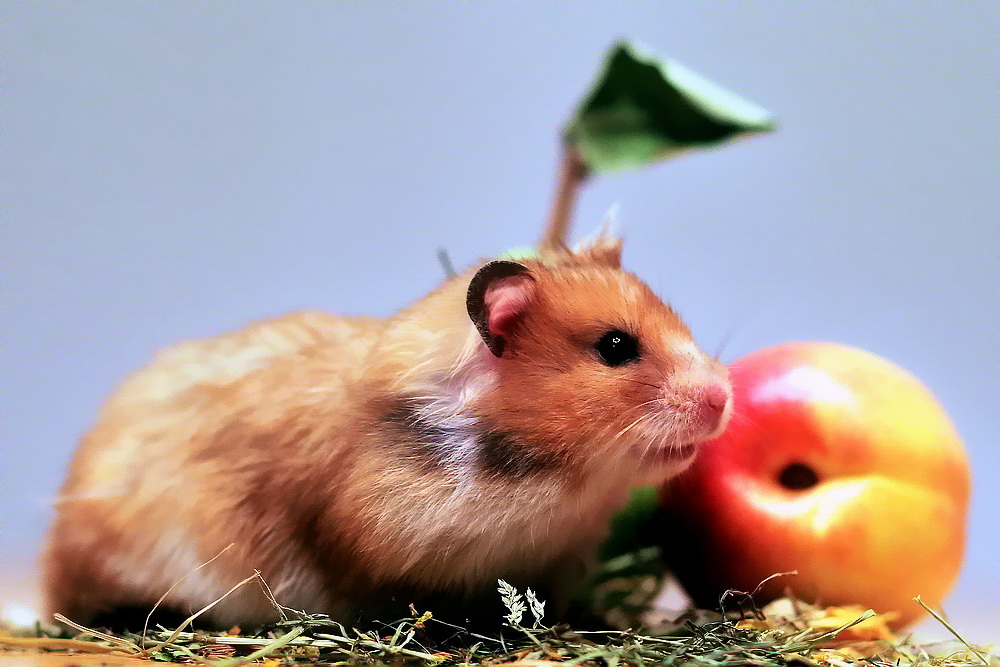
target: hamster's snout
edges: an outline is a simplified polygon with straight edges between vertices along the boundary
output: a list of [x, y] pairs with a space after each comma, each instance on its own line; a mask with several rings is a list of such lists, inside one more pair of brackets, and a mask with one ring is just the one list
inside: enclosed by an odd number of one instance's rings
[[732, 411], [732, 390], [727, 371], [722, 365], [709, 362], [700, 364], [669, 377], [661, 387], [659, 399], [652, 404], [657, 418], [650, 422], [650, 428], [644, 429], [648, 439], [641, 450], [644, 461], [668, 465], [675, 473], [693, 460], [697, 453], [700, 443], [718, 436], [723, 432]]
[[732, 398], [731, 386], [727, 380], [708, 380], [695, 391], [695, 397], [697, 430], [707, 434], [703, 439], [709, 439], [718, 435], [724, 430], [729, 415]]
[[727, 370], [723, 364], [699, 354], [693, 357], [690, 364], [682, 370], [668, 377], [663, 389], [663, 404], [675, 421], [678, 440], [685, 444], [693, 444], [716, 437], [722, 433], [732, 411], [732, 389]]

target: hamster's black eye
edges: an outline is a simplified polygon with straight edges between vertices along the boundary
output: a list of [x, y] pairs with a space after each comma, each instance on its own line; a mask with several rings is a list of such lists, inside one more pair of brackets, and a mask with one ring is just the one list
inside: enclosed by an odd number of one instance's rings
[[637, 342], [631, 335], [618, 330], [612, 330], [601, 337], [595, 347], [602, 361], [609, 366], [618, 366], [638, 358], [639, 354]]

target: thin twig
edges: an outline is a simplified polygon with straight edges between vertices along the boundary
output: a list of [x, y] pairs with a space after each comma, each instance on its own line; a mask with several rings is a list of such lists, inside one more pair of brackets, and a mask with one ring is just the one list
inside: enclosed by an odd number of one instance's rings
[[753, 591], [750, 595], [752, 597], [756, 595], [766, 583], [776, 578], [784, 576], [794, 576], [799, 574], [798, 570], [794, 570], [786, 572], [775, 573], [767, 577], [760, 582]]
[[443, 271], [448, 278], [455, 276], [457, 273], [446, 248], [441, 247], [437, 249], [437, 257]]
[[291, 612], [301, 618], [306, 615], [304, 612], [287, 607], [278, 603], [275, 597], [260, 571], [255, 569], [256, 574], [260, 585], [266, 597], [278, 613], [280, 617], [281, 621], [287, 621], [286, 611]]

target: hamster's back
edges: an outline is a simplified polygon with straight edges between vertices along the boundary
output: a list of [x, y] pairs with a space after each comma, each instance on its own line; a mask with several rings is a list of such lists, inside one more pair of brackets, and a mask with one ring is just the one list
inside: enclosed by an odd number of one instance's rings
[[357, 360], [366, 356], [383, 323], [377, 318], [340, 316], [320, 311], [309, 310], [292, 313], [256, 322], [242, 329], [205, 339], [184, 342], [159, 352], [154, 360], [125, 380], [105, 406], [104, 415], [121, 406], [150, 402], [160, 407], [182, 397], [185, 392], [197, 387], [222, 386], [234, 382], [279, 356], [301, 352], [317, 345], [343, 345], [343, 355]]
[[229, 388], [256, 371], [319, 346], [336, 348], [347, 368], [360, 366], [381, 331], [382, 321], [374, 318], [344, 317], [317, 311], [303, 311], [257, 322], [239, 330], [203, 340], [185, 342], [164, 351], [122, 383], [104, 406], [96, 424], [83, 438], [56, 503], [57, 514], [42, 558], [48, 608], [85, 623], [103, 620], [101, 615], [122, 603], [145, 605], [146, 611], [157, 601], [136, 593], [157, 590], [163, 593], [183, 578], [176, 592], [183, 599], [213, 601], [226, 582], [209, 582], [193, 570], [210, 557], [196, 552], [193, 543], [171, 526], [197, 525], [190, 518], [214, 512], [195, 491], [204, 470], [194, 479], [187, 437], [197, 433], [222, 410], [239, 410], [238, 406], [224, 405]]

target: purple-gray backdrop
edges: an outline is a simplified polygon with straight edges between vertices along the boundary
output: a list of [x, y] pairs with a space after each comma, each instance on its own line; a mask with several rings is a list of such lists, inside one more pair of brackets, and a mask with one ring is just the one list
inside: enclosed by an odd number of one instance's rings
[[490, 3], [84, 3], [6, 2], [0, 8], [2, 67], [2, 315], [0, 483], [0, 561], [14, 567], [31, 559], [49, 516], [49, 505], [74, 444], [115, 382], [164, 344], [230, 329], [261, 316], [310, 306], [348, 313], [388, 314], [432, 287], [441, 276], [434, 249], [444, 244], [459, 265], [535, 240], [552, 191], [558, 127], [590, 81], [603, 51], [618, 36], [633, 36], [772, 110], [782, 122], [779, 132], [633, 174], [600, 179], [581, 201], [578, 232], [590, 231], [612, 202], [620, 202], [627, 240], [626, 263], [676, 305], [709, 350], [732, 334], [723, 356], [727, 361], [771, 343], [800, 339], [840, 341], [870, 350], [906, 366], [933, 387], [967, 441], [976, 478], [967, 567], [948, 608], [959, 624], [989, 640], [999, 598], [998, 410], [1000, 277], [997, 225], [998, 4], [941, 4], [936, 8], [866, 3]]

